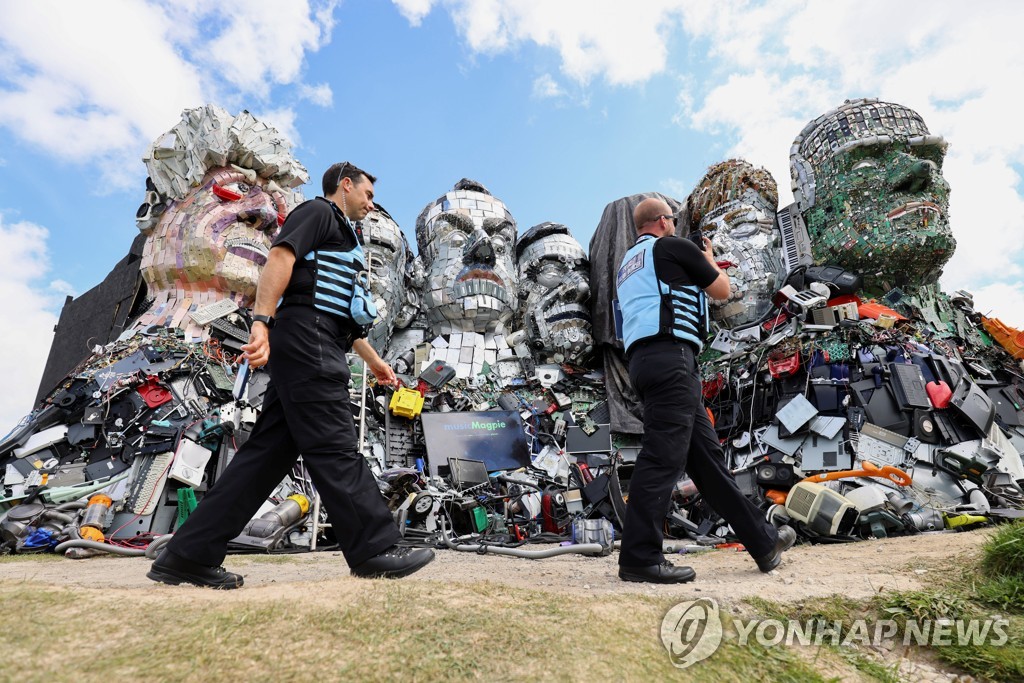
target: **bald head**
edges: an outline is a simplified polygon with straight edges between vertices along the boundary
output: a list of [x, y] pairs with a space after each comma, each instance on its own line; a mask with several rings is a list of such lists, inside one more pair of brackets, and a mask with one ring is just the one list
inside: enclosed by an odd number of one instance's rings
[[661, 215], [672, 215], [672, 210], [666, 202], [657, 198], [647, 198], [640, 202], [636, 207], [633, 214], [635, 226], [638, 233], [645, 232], [644, 227], [657, 221]]

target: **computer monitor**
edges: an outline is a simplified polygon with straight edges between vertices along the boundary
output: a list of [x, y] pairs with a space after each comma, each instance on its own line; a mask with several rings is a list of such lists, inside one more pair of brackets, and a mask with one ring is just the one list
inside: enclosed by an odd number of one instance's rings
[[517, 411], [423, 413], [421, 416], [430, 476], [437, 476], [439, 467], [447, 465], [450, 458], [482, 461], [488, 471], [515, 469], [531, 465], [531, 455], [521, 416]]
[[610, 424], [599, 424], [594, 432], [588, 435], [580, 426], [569, 426], [566, 431], [566, 442], [565, 447], [566, 453], [573, 455], [580, 454], [588, 454], [611, 453], [612, 449]]
[[455, 487], [460, 491], [482, 485], [489, 482], [488, 469], [483, 461], [454, 458], [448, 458], [448, 465], [450, 472], [450, 478]]

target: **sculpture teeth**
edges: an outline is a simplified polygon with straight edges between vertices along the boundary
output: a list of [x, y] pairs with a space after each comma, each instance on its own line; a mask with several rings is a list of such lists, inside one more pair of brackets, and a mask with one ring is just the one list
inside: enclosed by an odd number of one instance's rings
[[269, 255], [269, 250], [264, 244], [248, 238], [232, 238], [225, 242], [225, 248], [242, 247], [247, 248], [265, 257]]
[[934, 214], [937, 219], [941, 215], [941, 211], [938, 205], [931, 202], [921, 201], [915, 201], [903, 205], [891, 211], [887, 214], [887, 218], [892, 219], [898, 218], [909, 213], [918, 212], [924, 214]]

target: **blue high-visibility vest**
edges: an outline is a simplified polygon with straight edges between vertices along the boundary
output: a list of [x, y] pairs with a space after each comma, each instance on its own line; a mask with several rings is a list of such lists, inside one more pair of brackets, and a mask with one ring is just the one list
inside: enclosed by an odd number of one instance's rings
[[700, 351], [708, 331], [708, 298], [702, 289], [694, 285], [672, 285], [658, 278], [653, 251], [658, 238], [644, 234], [625, 255], [616, 277], [618, 300], [622, 316], [622, 335], [626, 352], [638, 341], [658, 336], [671, 336], [693, 344]]
[[377, 311], [369, 291], [368, 275], [365, 266], [365, 256], [357, 234], [349, 221], [333, 203], [329, 202], [338, 221], [351, 232], [355, 246], [347, 251], [314, 249], [301, 258], [296, 266], [314, 270], [314, 291], [311, 302], [315, 308], [354, 322], [361, 327], [371, 325], [377, 317]]

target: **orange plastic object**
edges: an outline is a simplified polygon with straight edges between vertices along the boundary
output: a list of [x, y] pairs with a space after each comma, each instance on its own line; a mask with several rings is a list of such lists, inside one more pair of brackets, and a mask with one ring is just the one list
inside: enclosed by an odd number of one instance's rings
[[807, 477], [802, 481], [819, 482], [854, 477], [882, 477], [887, 478], [900, 486], [908, 486], [912, 484], [912, 480], [909, 474], [891, 465], [879, 467], [869, 461], [861, 461], [862, 469], [821, 473]]
[[714, 546], [717, 549], [734, 549], [738, 551], [744, 551], [745, 547], [742, 543], [731, 542], [729, 543], [721, 543]]
[[886, 315], [900, 321], [905, 321], [908, 319], [892, 309], [879, 303], [875, 299], [862, 303], [858, 307], [858, 313], [861, 318], [866, 318], [877, 319], [882, 315]]
[[1024, 359], [1024, 332], [1008, 326], [997, 319], [983, 317], [982, 322], [984, 329], [1011, 355], [1018, 359]]
[[851, 294], [839, 295], [828, 300], [826, 306], [832, 307], [848, 303], [854, 303], [859, 307], [862, 303], [861, 299], [855, 295]]
[[772, 502], [780, 505], [784, 505], [787, 497], [787, 492], [778, 490], [773, 490], [769, 489], [764, 492], [764, 497]]

